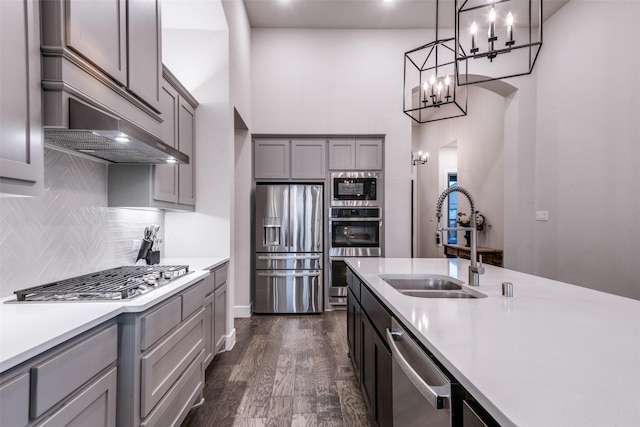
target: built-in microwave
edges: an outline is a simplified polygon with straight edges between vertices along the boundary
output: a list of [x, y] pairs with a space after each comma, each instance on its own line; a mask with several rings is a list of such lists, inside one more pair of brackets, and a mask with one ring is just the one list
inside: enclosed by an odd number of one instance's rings
[[331, 175], [331, 206], [382, 206], [382, 187], [381, 176], [380, 172], [351, 171], [333, 172]]

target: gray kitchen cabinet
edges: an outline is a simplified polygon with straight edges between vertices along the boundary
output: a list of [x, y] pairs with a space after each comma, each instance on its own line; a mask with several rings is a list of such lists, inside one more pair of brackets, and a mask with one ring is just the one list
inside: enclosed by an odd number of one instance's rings
[[326, 176], [326, 140], [291, 140], [291, 178], [296, 179], [319, 179], [324, 180]]
[[120, 316], [121, 334], [118, 373], [118, 402], [117, 425], [123, 427], [134, 426], [179, 425], [183, 421], [191, 407], [201, 399], [204, 385], [205, 337], [205, 299], [212, 286], [212, 282], [200, 280], [189, 288], [142, 313], [126, 313]]
[[38, 425], [42, 427], [70, 426], [115, 427], [116, 423], [117, 368], [113, 367], [58, 410]]
[[274, 179], [285, 180], [290, 178], [290, 140], [254, 140], [254, 176], [255, 180]]
[[254, 180], [324, 180], [326, 176], [326, 139], [255, 139], [254, 144]]
[[44, 192], [44, 160], [42, 125], [41, 93], [40, 82], [41, 78], [39, 10], [39, 1], [0, 1], [0, 38], [3, 42], [0, 51], [0, 192], [4, 195], [39, 196]]
[[20, 373], [17, 377], [4, 380], [0, 384], [0, 425], [5, 426], [26, 426], [29, 421], [29, 373]]
[[194, 154], [195, 136], [195, 113], [198, 103], [168, 69], [164, 68], [160, 104], [164, 120], [161, 127], [161, 136], [165, 142], [189, 156], [189, 164], [143, 165], [109, 165], [108, 184], [108, 202], [110, 207], [151, 207], [178, 210], [195, 211], [195, 158]]
[[203, 279], [206, 283], [206, 293], [203, 305], [205, 310], [204, 313], [204, 346], [205, 350], [204, 357], [204, 366], [207, 367], [213, 360], [215, 353], [215, 343], [214, 339], [215, 329], [215, 305], [214, 301], [215, 281], [215, 273], [212, 271], [210, 275]]
[[227, 284], [226, 282], [215, 290], [214, 299], [215, 312], [214, 333], [214, 340], [215, 346], [214, 350], [216, 354], [224, 350], [226, 345], [226, 333], [227, 301]]
[[15, 426], [35, 425], [48, 426], [71, 425], [86, 425], [116, 427], [116, 410], [118, 338], [118, 325], [113, 321], [109, 321], [25, 362], [14, 369], [0, 374], [0, 425]]
[[133, 94], [154, 109], [159, 111], [159, 103], [161, 68], [161, 29], [159, 0], [146, 1], [134, 0], [117, 0], [88, 2], [80, 0], [67, 0], [66, 5], [66, 46], [97, 67], [108, 76], [125, 87]]
[[359, 138], [357, 139], [333, 139], [329, 141], [329, 170], [382, 170], [383, 166], [383, 143], [381, 138]]

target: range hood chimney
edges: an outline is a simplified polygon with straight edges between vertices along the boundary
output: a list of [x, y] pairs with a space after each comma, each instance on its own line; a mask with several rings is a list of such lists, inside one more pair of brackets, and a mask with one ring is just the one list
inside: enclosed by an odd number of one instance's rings
[[162, 140], [137, 126], [123, 119], [115, 117], [69, 97], [69, 129], [49, 128], [44, 128], [45, 144], [73, 151], [96, 157], [113, 163], [124, 164], [161, 164], [172, 163], [189, 164], [189, 156], [166, 144]]

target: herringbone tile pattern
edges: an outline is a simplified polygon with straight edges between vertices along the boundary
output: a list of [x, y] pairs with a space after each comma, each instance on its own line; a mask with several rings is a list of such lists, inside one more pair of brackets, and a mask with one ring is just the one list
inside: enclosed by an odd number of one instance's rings
[[163, 225], [164, 214], [159, 211], [112, 209], [107, 208], [107, 165], [55, 150], [46, 149], [45, 154], [45, 195], [35, 198], [0, 198], [0, 296], [9, 295], [16, 290], [120, 265], [132, 264], [135, 259], [136, 251], [131, 249], [131, 239], [143, 237], [144, 226], [154, 223]]

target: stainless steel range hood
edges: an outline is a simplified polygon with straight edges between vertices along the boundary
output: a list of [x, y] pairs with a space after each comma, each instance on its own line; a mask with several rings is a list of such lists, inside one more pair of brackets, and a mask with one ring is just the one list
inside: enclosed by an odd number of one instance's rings
[[128, 121], [113, 116], [70, 98], [69, 103], [69, 129], [49, 128], [44, 128], [45, 144], [81, 153], [119, 164], [159, 164], [174, 163], [189, 164], [189, 156], [166, 144], [162, 140]]

